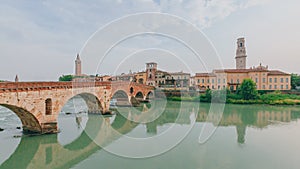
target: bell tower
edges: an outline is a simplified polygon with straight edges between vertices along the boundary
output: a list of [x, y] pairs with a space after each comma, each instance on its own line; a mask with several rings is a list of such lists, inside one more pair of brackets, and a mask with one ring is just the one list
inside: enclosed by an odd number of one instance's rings
[[236, 69], [246, 69], [246, 56], [247, 58], [246, 51], [245, 42], [245, 38], [239, 38], [237, 39], [237, 43], [236, 58], [235, 56], [236, 62]]
[[78, 53], [75, 61], [75, 76], [79, 76], [82, 75], [81, 70], [81, 61]]

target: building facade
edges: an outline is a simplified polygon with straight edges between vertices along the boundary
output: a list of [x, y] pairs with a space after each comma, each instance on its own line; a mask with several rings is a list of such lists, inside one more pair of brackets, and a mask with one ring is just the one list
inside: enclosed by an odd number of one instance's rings
[[138, 83], [142, 84], [146, 84], [147, 76], [146, 72], [137, 72], [139, 73], [135, 73], [135, 81]]
[[174, 80], [175, 84], [174, 84], [176, 88], [184, 90], [188, 89], [190, 85], [190, 73], [186, 73], [181, 71], [182, 72], [177, 72], [169, 73], [171, 77], [172, 80]]

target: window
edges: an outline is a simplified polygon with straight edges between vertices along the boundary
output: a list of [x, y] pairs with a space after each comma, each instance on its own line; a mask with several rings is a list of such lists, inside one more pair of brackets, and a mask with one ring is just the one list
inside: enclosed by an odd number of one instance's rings
[[243, 47], [243, 43], [240, 43], [240, 47]]
[[258, 78], [255, 78], [255, 82], [258, 83]]
[[240, 83], [240, 81], [241, 80], [237, 79], [237, 83]]
[[289, 85], [286, 85], [286, 89], [289, 89]]
[[266, 81], [265, 77], [264, 79], [263, 77], [263, 83], [267, 82]]
[[215, 79], [212, 79], [212, 83], [215, 83], [214, 80]]
[[277, 89], [277, 85], [274, 85], [274, 89]]
[[204, 81], [206, 80], [202, 79], [202, 83], [204, 83]]
[[218, 89], [220, 89], [220, 85], [218, 85]]
[[225, 89], [225, 85], [223, 85], [223, 89]]
[[46, 113], [45, 111], [46, 115], [51, 115], [52, 113], [52, 100], [49, 98], [45, 100], [46, 107], [45, 109]]
[[214, 85], [212, 85], [212, 89], [215, 89]]
[[263, 89], [265, 89], [265, 85], [263, 85]]
[[277, 83], [277, 78], [274, 78], [274, 83]]
[[200, 79], [198, 79], [198, 85], [200, 83]]
[[269, 85], [269, 89], [272, 89], [272, 85]]
[[233, 83], [233, 79], [231, 79], [231, 83]]
[[289, 78], [286, 78], [286, 83], [290, 82], [289, 81]]
[[284, 86], [282, 84], [281, 86], [281, 90], [283, 90]]
[[280, 82], [283, 83], [284, 81], [283, 77], [282, 79], [281, 77]]
[[210, 83], [210, 80], [208, 78], [207, 83]]
[[218, 79], [218, 84], [220, 84], [220, 79]]
[[272, 78], [269, 78], [269, 82], [272, 83]]
[[223, 79], [223, 83], [226, 83], [226, 81], [227, 80]]

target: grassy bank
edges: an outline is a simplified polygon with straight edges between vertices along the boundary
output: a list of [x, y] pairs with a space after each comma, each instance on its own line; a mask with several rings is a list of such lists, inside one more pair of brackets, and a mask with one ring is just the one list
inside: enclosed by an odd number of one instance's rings
[[[275, 92], [271, 93], [258, 95], [256, 99], [246, 100], [242, 99], [240, 95], [232, 93], [227, 93], [226, 96], [226, 103], [233, 104], [259, 104], [278, 105], [300, 105], [300, 96], [298, 95], [287, 94], [283, 94], [279, 92]], [[201, 94], [197, 97], [186, 97], [188, 96], [180, 97], [171, 96], [173, 97], [167, 97], [168, 100], [174, 101], [178, 101], [203, 102], [211, 102], [211, 97], [212, 97], [211, 93], [206, 92], [208, 93], [202, 94]]]

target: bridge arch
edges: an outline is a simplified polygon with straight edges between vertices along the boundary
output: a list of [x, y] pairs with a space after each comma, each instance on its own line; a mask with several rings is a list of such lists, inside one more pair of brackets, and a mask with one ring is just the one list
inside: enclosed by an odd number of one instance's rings
[[115, 105], [116, 106], [130, 106], [131, 104], [130, 105], [130, 100], [129, 96], [124, 90], [120, 89], [121, 90], [116, 90], [113, 94], [112, 92], [111, 101], [113, 101]]
[[2, 106], [10, 110], [16, 114], [18, 116], [22, 123], [23, 128], [23, 132], [26, 133], [42, 133], [42, 128], [39, 122], [35, 116], [27, 110], [23, 108], [17, 106], [6, 104], [0, 104], [0, 106]]
[[149, 91], [146, 95], [146, 100], [149, 100], [154, 98], [154, 92], [153, 91]]
[[140, 91], [138, 91], [135, 96], [136, 99], [140, 100], [144, 100], [144, 94]]
[[127, 97], [128, 99], [128, 94], [126, 93], [127, 92], [121, 89], [118, 89], [120, 90], [116, 90], [113, 94], [112, 92], [112, 98], [115, 97], [125, 97], [123, 98]]
[[[65, 100], [61, 106], [60, 108], [60, 112], [64, 105], [66, 105], [68, 101], [76, 97], [81, 97], [84, 101], [85, 102], [88, 109], [88, 113], [101, 113], [103, 111], [103, 107], [100, 100], [95, 94], [86, 92], [84, 92], [77, 94], [73, 95]], [[76, 106], [75, 104], [74, 106]]]

